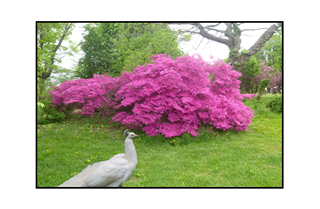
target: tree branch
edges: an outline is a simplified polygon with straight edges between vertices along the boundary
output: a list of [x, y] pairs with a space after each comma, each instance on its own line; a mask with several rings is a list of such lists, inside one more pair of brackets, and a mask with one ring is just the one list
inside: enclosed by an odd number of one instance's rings
[[243, 32], [242, 31], [238, 26], [237, 23], [233, 23], [234, 27], [236, 27], [239, 32]]
[[71, 26], [73, 23], [70, 23], [70, 25], [66, 25], [65, 30], [57, 45], [53, 51], [55, 54], [61, 45], [62, 43], [62, 42]]
[[[51, 63], [53, 66], [54, 62], [56, 53], [61, 45], [68, 31], [71, 27], [71, 25], [74, 23], [70, 23], [68, 26], [68, 23], [65, 27], [64, 33], [63, 34], [58, 43], [53, 51], [54, 54], [52, 55], [51, 59]], [[46, 70], [48, 71], [44, 73], [41, 73], [43, 74], [39, 77], [45, 80], [46, 79], [50, 76], [53, 70], [53, 68], [51, 68]]]
[[231, 23], [225, 23], [227, 27], [226, 31], [225, 32], [225, 36], [227, 36], [229, 38], [233, 38], [235, 37], [231, 34], [232, 30]]
[[222, 23], [219, 23], [215, 25], [210, 25], [203, 27], [206, 28], [215, 27], [221, 24]]
[[194, 53], [195, 53], [198, 48], [202, 42], [204, 38], [205, 37], [203, 37], [199, 44]]
[[[210, 41], [209, 39], [206, 44], [203, 48], [203, 50], [204, 50], [207, 45]], [[201, 52], [203, 53], [203, 51]]]
[[259, 28], [257, 29], [244, 29], [241, 31], [252, 31], [264, 29], [269, 29], [267, 28]]
[[196, 34], [201, 34], [199, 32], [187, 30], [179, 30], [182, 32], [186, 32]]
[[281, 25], [276, 25], [274, 24], [270, 26], [260, 37], [250, 48], [248, 54], [250, 56], [254, 55], [256, 53], [261, 50], [261, 49], [268, 40], [272, 37], [274, 33], [280, 26]]
[[229, 39], [225, 39], [217, 37], [205, 31], [204, 27], [201, 24], [197, 23], [195, 23], [191, 24], [194, 25], [201, 31], [197, 33], [204, 37], [211, 40], [227, 45], [231, 42], [230, 41]]
[[[211, 28], [208, 28], [208, 30], [211, 30], [219, 32], [224, 34], [228, 34], [231, 38], [232, 37], [234, 36], [232, 34], [225, 31], [220, 30]], [[204, 28], [206, 28], [205, 26]]]

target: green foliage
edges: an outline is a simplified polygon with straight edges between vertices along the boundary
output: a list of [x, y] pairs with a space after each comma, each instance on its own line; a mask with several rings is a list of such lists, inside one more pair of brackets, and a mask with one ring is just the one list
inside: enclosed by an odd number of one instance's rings
[[[63, 55], [72, 55], [77, 51], [77, 47], [74, 42], [69, 39], [69, 35], [71, 34], [75, 24], [65, 23], [37, 23], [37, 76], [40, 77], [45, 73], [50, 73], [59, 68], [55, 63], [60, 63]], [[63, 42], [59, 45], [59, 41], [66, 41], [69, 43], [69, 47], [62, 45]]]
[[[46, 104], [47, 102], [40, 99], [46, 96], [46, 92], [49, 86], [55, 85], [61, 82], [71, 78], [72, 74], [71, 69], [64, 69], [58, 66], [57, 63], [60, 63], [63, 56], [67, 55], [72, 56], [79, 51], [78, 50], [76, 44], [69, 39], [70, 34], [71, 34], [75, 24], [65, 23], [37, 23], [37, 36], [36, 34], [37, 42], [37, 102], [45, 105], [40, 111], [48, 110], [50, 108], [50, 104]], [[48, 119], [51, 116], [52, 120], [58, 121], [50, 114], [46, 114]], [[60, 114], [59, 118], [62, 118], [62, 115]]]
[[271, 111], [278, 113], [282, 113], [282, 98], [281, 96], [277, 96], [266, 105], [268, 107], [272, 110]]
[[282, 113], [280, 112], [272, 112], [268, 106], [271, 101], [278, 97], [282, 98], [282, 94], [278, 94], [274, 95], [270, 93], [267, 93], [259, 97], [262, 99], [257, 100], [259, 99], [248, 100], [250, 99], [244, 99], [244, 104], [249, 107], [254, 111], [254, 115], [256, 119], [259, 118], [263, 119], [268, 118], [274, 118], [278, 117], [278, 113]]
[[179, 49], [177, 40], [178, 36], [176, 32], [170, 30], [167, 24], [153, 23], [154, 24], [138, 23], [130, 23], [126, 25], [122, 24], [120, 31], [120, 37], [118, 44], [118, 48], [119, 52], [123, 53], [120, 66], [118, 68], [120, 72], [128, 71], [129, 72], [133, 70], [138, 65], [144, 65], [150, 62], [149, 57], [156, 54], [164, 54], [171, 55], [174, 60], [178, 56], [183, 55], [183, 52]]
[[167, 24], [153, 23], [101, 23], [99, 24], [89, 24], [85, 26], [87, 34], [84, 36], [84, 40], [81, 44], [81, 48], [85, 53], [84, 57], [80, 58], [77, 68], [77, 75], [82, 78], [92, 78], [94, 74], [99, 74], [106, 73], [112, 76], [117, 76], [126, 71], [132, 71], [135, 67], [149, 63], [150, 61], [149, 57], [156, 54], [165, 54], [170, 55], [175, 58], [184, 54], [178, 47], [178, 32], [171, 31]]
[[[233, 36], [236, 36], [239, 32], [240, 31], [236, 28], [238, 27], [232, 27], [232, 30]], [[237, 24], [236, 22], [235, 24]]]
[[118, 73], [113, 66], [116, 61], [120, 59], [115, 47], [114, 42], [118, 35], [118, 28], [115, 23], [91, 23], [86, 25], [82, 27], [85, 29], [85, 33], [83, 37], [84, 40], [80, 43], [81, 48], [85, 55], [79, 59], [78, 65], [76, 68], [76, 76], [83, 78], [92, 78], [94, 74], [102, 74], [103, 72], [107, 72], [113, 75]]
[[270, 81], [270, 79], [263, 79], [265, 80], [261, 80], [259, 84], [259, 89], [258, 90], [259, 94], [262, 94], [265, 90], [265, 88], [267, 88]]
[[231, 49], [229, 53], [229, 58], [232, 57], [237, 56], [238, 55], [238, 51], [236, 50]]
[[241, 78], [240, 76], [241, 85], [240, 83], [240, 88], [242, 92], [255, 93], [253, 89], [253, 85], [252, 85], [254, 81], [254, 77], [256, 77], [259, 73], [261, 69], [260, 70], [260, 65], [256, 58], [253, 56], [251, 57], [250, 57], [249, 61], [245, 63], [243, 68], [241, 72], [242, 74]]
[[276, 31], [272, 37], [271, 37], [267, 43], [265, 43], [262, 49], [254, 55], [260, 63], [265, 60], [267, 60], [267, 65], [270, 66], [274, 67], [275, 71], [281, 71], [282, 69], [282, 28], [280, 28], [280, 29]]
[[51, 123], [60, 122], [67, 118], [70, 114], [70, 111], [66, 110], [67, 109], [61, 110], [60, 111], [57, 107], [53, 108], [51, 106], [51, 101], [52, 99], [50, 95], [48, 94], [42, 97], [41, 102], [42, 103], [38, 102], [37, 105], [37, 124], [46, 124]]
[[37, 102], [37, 106], [40, 108], [44, 108], [45, 106], [43, 103], [39, 102]]
[[259, 94], [257, 98], [259, 100], [260, 100], [262, 95], [267, 93], [266, 92], [265, 90], [268, 86], [270, 82], [270, 79], [263, 79], [265, 80], [261, 80], [259, 83], [258, 90], [258, 94]]

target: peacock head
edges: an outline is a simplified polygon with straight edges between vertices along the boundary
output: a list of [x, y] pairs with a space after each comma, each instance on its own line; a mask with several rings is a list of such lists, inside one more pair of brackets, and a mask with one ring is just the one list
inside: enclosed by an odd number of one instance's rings
[[135, 137], [138, 137], [138, 135], [134, 134], [136, 133], [130, 132], [129, 132], [127, 128], [124, 132], [124, 135], [128, 137], [126, 138], [130, 138], [131, 139]]

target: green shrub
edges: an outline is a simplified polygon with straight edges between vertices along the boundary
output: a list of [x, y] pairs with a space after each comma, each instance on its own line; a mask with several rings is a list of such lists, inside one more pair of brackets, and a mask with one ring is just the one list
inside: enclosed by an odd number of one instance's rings
[[60, 122], [64, 120], [70, 113], [70, 111], [65, 109], [64, 110], [60, 110], [56, 107], [57, 108], [52, 108], [51, 105], [52, 96], [49, 97], [45, 97], [38, 103], [41, 103], [41, 105], [37, 105], [37, 124], [38, 124], [42, 125], [51, 123]]
[[266, 106], [270, 108], [272, 112], [281, 113], [282, 111], [282, 97], [275, 97], [274, 99], [269, 102]]
[[[260, 65], [256, 59], [255, 57], [251, 57], [248, 62], [245, 63], [243, 68], [241, 72], [242, 74], [243, 75], [239, 78], [241, 82], [240, 87], [241, 92], [255, 93], [253, 89], [254, 87], [254, 78], [259, 74], [260, 70]], [[248, 50], [244, 50], [241, 52], [245, 52]]]
[[259, 83], [258, 89], [258, 93], [257, 100], [260, 100], [262, 95], [266, 94], [265, 88], [267, 88], [269, 84], [270, 80], [268, 79], [263, 79], [265, 80], [261, 80]]

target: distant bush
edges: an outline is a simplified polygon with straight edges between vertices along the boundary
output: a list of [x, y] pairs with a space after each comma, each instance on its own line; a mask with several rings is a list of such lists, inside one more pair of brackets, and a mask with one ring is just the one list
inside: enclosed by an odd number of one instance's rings
[[268, 107], [270, 108], [272, 112], [281, 113], [282, 113], [282, 97], [276, 97], [268, 103], [267, 106]]
[[270, 80], [267, 86], [268, 86], [267, 91], [265, 92], [272, 93], [282, 93], [282, 73], [279, 71], [275, 72], [273, 67], [271, 67], [267, 66], [265, 61], [263, 61], [260, 66], [261, 70], [258, 76], [255, 77], [254, 80], [252, 87], [254, 93], [255, 93], [259, 91], [259, 88], [260, 82], [267, 79]]
[[239, 90], [240, 82], [237, 78], [242, 74], [230, 69], [233, 68], [221, 60], [211, 64], [202, 60], [201, 57], [189, 57], [191, 56], [177, 57], [174, 61], [170, 56], [162, 55], [156, 55], [151, 57], [152, 63], [145, 66], [139, 66], [131, 73], [124, 72], [120, 77], [112, 78], [108, 76], [96, 75], [91, 79], [81, 79], [74, 81], [68, 81], [55, 88], [51, 91], [53, 99], [52, 100], [55, 105], [83, 110], [81, 114], [91, 115], [100, 109], [105, 109], [104, 115], [109, 115], [108, 109], [112, 108], [115, 115], [112, 120], [117, 121], [134, 129], [140, 128], [150, 135], [154, 136], [160, 133], [167, 137], [179, 136], [185, 132], [189, 133], [194, 136], [198, 135], [196, 131], [202, 124], [208, 124], [223, 130], [234, 129], [238, 131], [246, 130], [250, 123], [253, 117], [253, 111], [248, 107], [244, 105], [242, 101], [244, 97], [251, 99], [254, 95], [241, 95]]

